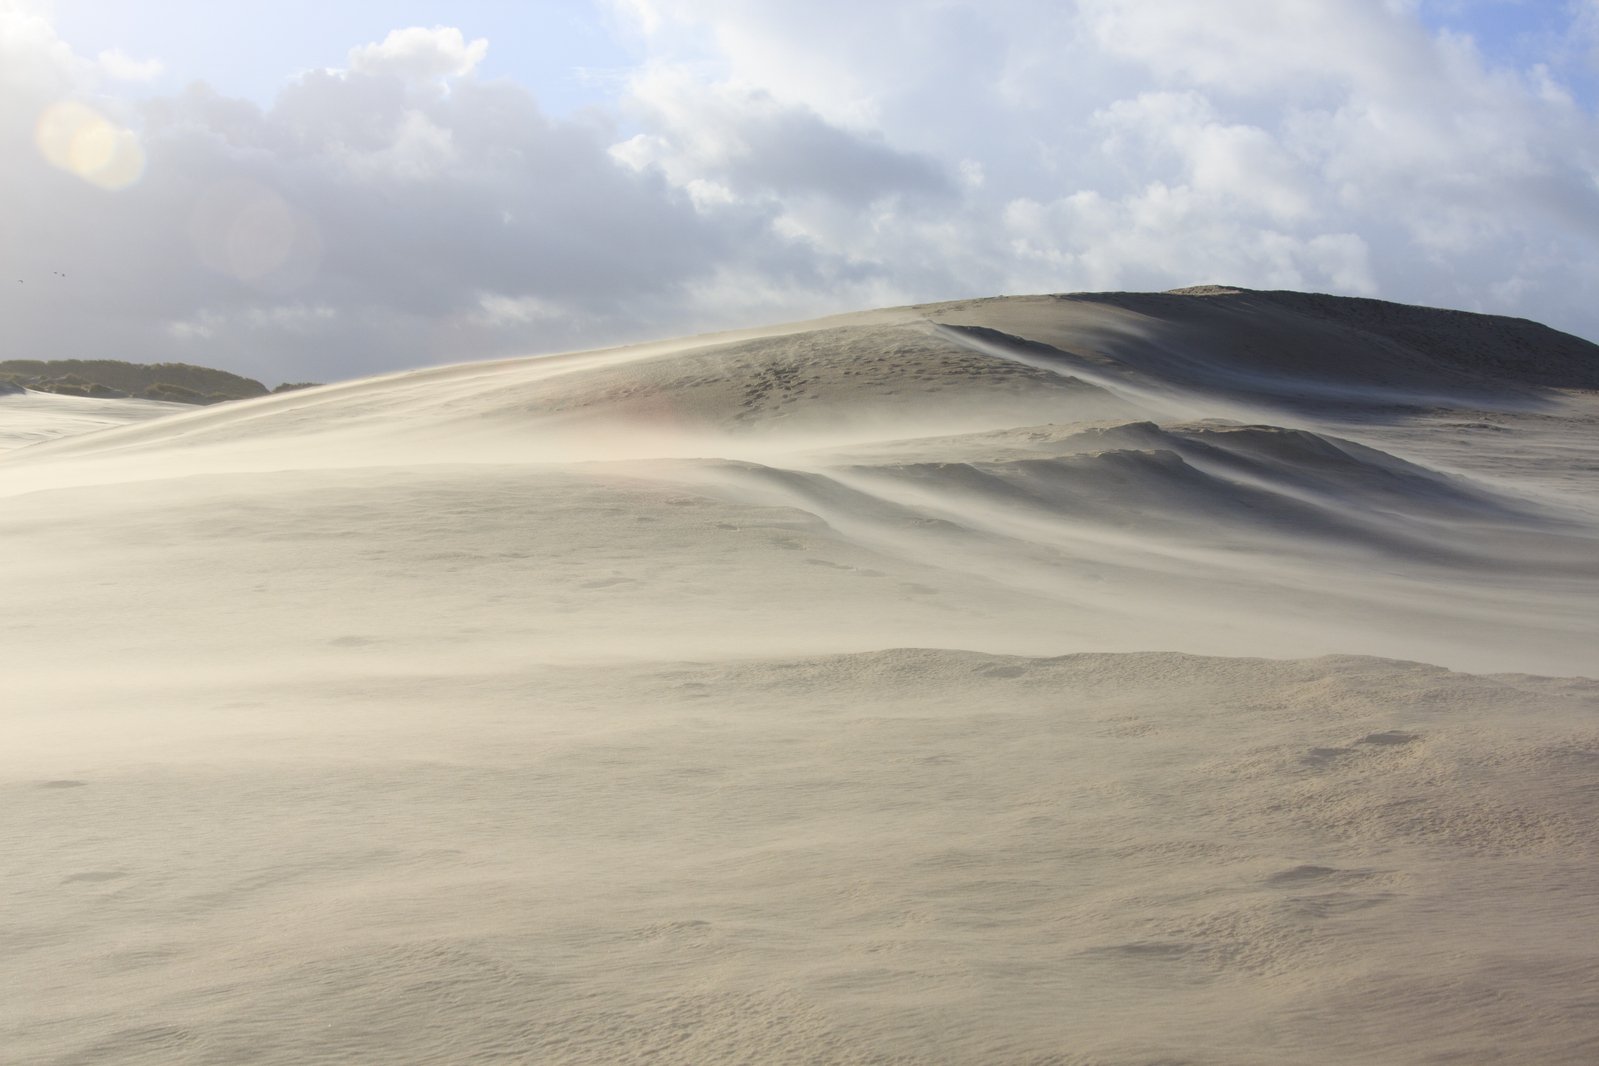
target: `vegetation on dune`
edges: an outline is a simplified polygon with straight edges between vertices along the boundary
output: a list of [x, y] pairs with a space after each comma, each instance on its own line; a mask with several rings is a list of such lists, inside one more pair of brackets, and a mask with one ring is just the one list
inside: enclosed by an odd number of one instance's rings
[[56, 394], [108, 398], [139, 398], [202, 405], [266, 395], [310, 386], [314, 383], [285, 383], [270, 391], [259, 381], [220, 370], [180, 363], [139, 364], [113, 360], [35, 360], [19, 359], [0, 361], [0, 392], [24, 388]]

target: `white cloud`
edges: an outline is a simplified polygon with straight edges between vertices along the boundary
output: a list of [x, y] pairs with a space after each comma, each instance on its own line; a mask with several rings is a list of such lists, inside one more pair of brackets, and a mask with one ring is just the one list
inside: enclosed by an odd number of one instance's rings
[[1186, 186], [1171, 187], [1158, 182], [1115, 200], [1092, 191], [1080, 192], [1049, 202], [1020, 199], [1005, 206], [1004, 224], [1017, 275], [1030, 288], [1048, 288], [1047, 279], [1065, 275], [1089, 290], [1172, 288], [1178, 280], [1237, 282], [1240, 277], [1259, 287], [1328, 289], [1357, 294], [1375, 293], [1365, 242], [1355, 234], [1321, 234], [1306, 238], [1283, 230], [1253, 225], [1215, 210], [1204, 194]]
[[412, 27], [391, 31], [382, 42], [360, 46], [350, 50], [348, 58], [350, 69], [359, 73], [378, 76], [387, 75], [417, 83], [468, 76], [487, 53], [488, 41], [482, 38], [467, 42], [459, 28], [436, 26], [432, 28]]
[[[784, 226], [801, 228], [813, 245], [878, 265], [925, 297], [958, 291], [1168, 286], [1217, 279], [1243, 284], [1311, 286], [1420, 302], [1466, 304], [1538, 317], [1599, 337], [1599, 316], [1575, 279], [1594, 277], [1599, 233], [1599, 127], [1547, 64], [1522, 70], [1494, 66], [1465, 35], [1430, 33], [1409, 0], [1082, 0], [1071, 7], [1046, 0], [949, 0], [933, 6], [888, 0], [856, 12], [830, 0], [778, 10], [752, 0], [655, 0], [647, 5], [657, 65], [683, 55], [717, 76], [690, 78], [686, 101], [710, 81], [801, 107], [853, 131], [874, 131], [887, 147], [937, 161], [958, 187], [957, 201], [859, 206], [851, 220], [788, 201]], [[700, 102], [668, 114], [657, 129], [716, 129], [717, 105]], [[676, 182], [718, 175], [713, 155], [681, 150], [669, 160]], [[1589, 32], [1595, 0], [1586, 0], [1572, 35]], [[651, 103], [664, 94], [647, 80], [636, 91]], [[966, 180], [965, 159], [981, 165], [982, 184]]]
[[136, 60], [120, 49], [114, 48], [101, 51], [97, 57], [98, 66], [105, 76], [114, 80], [133, 82], [150, 82], [160, 76], [164, 69], [163, 63], [158, 59]]
[[1410, 79], [1417, 65], [1430, 66], [1425, 31], [1403, 5], [1369, 0], [1079, 0], [1084, 22], [1098, 44], [1109, 52], [1143, 63], [1157, 81], [1206, 87], [1238, 94], [1267, 93], [1282, 101], [1328, 100], [1353, 86], [1396, 87]]
[[200, 311], [191, 317], [166, 323], [165, 328], [172, 337], [180, 341], [208, 341], [216, 336], [218, 330], [226, 325], [224, 318], [214, 312]]
[[0, 88], [7, 95], [30, 92], [58, 95], [70, 90], [76, 83], [91, 76], [92, 64], [74, 54], [68, 45], [57, 37], [48, 19], [48, 4], [26, 0], [0, 0], [0, 71]]
[[472, 317], [476, 324], [491, 327], [559, 319], [564, 312], [562, 306], [535, 296], [514, 296], [498, 293], [482, 293], [478, 300], [478, 313]]
[[1146, 93], [1115, 102], [1094, 116], [1094, 122], [1107, 136], [1101, 147], [1114, 158], [1121, 159], [1131, 174], [1170, 170], [1189, 187], [1206, 198], [1214, 208], [1264, 216], [1279, 224], [1304, 217], [1312, 213], [1310, 183], [1289, 149], [1259, 126], [1223, 122], [1207, 99], [1194, 91]]
[[308, 305], [301, 302], [281, 305], [251, 308], [242, 318], [253, 328], [268, 330], [304, 333], [314, 333], [320, 326], [337, 318], [336, 308], [323, 305]]

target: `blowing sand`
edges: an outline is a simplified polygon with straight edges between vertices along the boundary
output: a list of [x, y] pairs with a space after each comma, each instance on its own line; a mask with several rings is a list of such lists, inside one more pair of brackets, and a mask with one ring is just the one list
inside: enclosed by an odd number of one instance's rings
[[0, 389], [0, 454], [32, 444], [161, 417], [190, 409], [189, 405], [140, 399], [106, 399], [44, 393], [19, 388], [15, 390]]
[[1593, 347], [1529, 323], [1321, 297], [1208, 289], [1174, 294], [1017, 298], [891, 310], [750, 334], [407, 373], [200, 410], [16, 449], [0, 460], [0, 541], [11, 564], [0, 628], [4, 665], [0, 1060], [33, 1063], [573, 1062], [1589, 1063], [1599, 1056], [1599, 531], [1599, 366]]

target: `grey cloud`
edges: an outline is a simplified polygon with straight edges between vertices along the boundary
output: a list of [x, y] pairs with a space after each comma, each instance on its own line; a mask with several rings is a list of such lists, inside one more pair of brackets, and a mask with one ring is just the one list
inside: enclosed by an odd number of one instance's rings
[[819, 280], [830, 274], [826, 253], [770, 234], [770, 210], [737, 205], [703, 211], [657, 173], [622, 166], [607, 152], [615, 133], [601, 123], [553, 121], [516, 85], [457, 80], [448, 91], [384, 72], [310, 73], [288, 86], [269, 109], [224, 98], [202, 85], [148, 104], [136, 119], [149, 162], [142, 181], [112, 193], [45, 165], [31, 145], [31, 122], [57, 88], [9, 96], [0, 108], [0, 139], [14, 163], [0, 172], [0, 193], [12, 218], [0, 263], [16, 292], [7, 290], [8, 356], [182, 359], [223, 365], [268, 378], [331, 378], [405, 365], [595, 343], [657, 331], [694, 316], [684, 305], [689, 287], [740, 265], [759, 276]]
[[878, 139], [852, 134], [799, 107], [755, 111], [733, 131], [743, 149], [733, 154], [720, 171], [734, 188], [749, 193], [768, 191], [781, 195], [819, 194], [858, 208], [882, 197], [899, 194], [945, 196], [953, 191], [949, 178], [935, 161], [921, 155], [895, 150]]
[[647, 133], [634, 139], [623, 152], [636, 166], [657, 165], [678, 184], [707, 180], [741, 197], [822, 198], [859, 211], [886, 197], [948, 198], [956, 191], [944, 165], [928, 155], [896, 148], [874, 133], [850, 129], [828, 121], [803, 103], [780, 101], [764, 91], [751, 91], [727, 84], [703, 85], [681, 69], [665, 68], [649, 71], [634, 83], [631, 98], [634, 114]]

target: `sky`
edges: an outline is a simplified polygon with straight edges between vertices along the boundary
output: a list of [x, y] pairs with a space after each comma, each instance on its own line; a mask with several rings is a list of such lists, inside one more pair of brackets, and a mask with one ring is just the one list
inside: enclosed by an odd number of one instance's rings
[[202, 1], [0, 0], [0, 358], [103, 358], [201, 363], [276, 381], [327, 381], [423, 365], [582, 348], [906, 303], [1028, 292], [1155, 290], [1206, 283], [1333, 292], [1527, 317], [1597, 340], [1599, 333], [1599, 0], [741, 0]]

